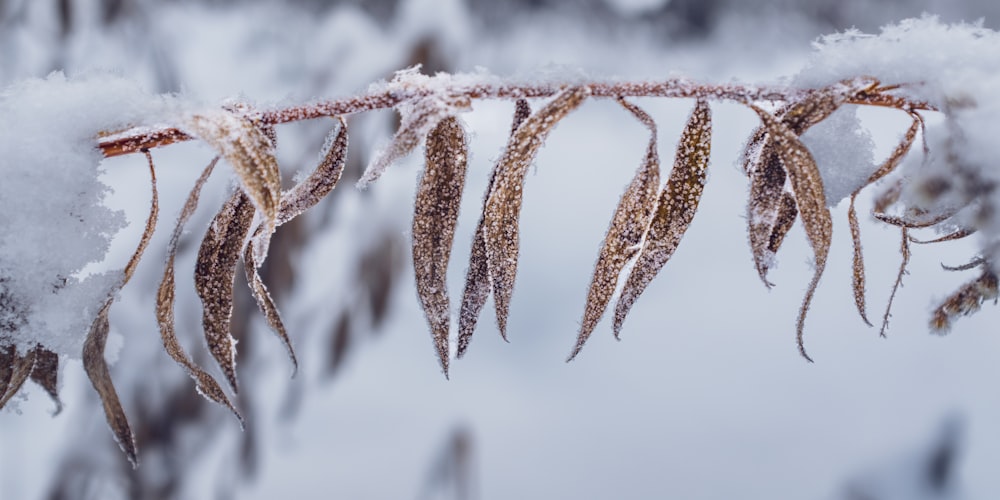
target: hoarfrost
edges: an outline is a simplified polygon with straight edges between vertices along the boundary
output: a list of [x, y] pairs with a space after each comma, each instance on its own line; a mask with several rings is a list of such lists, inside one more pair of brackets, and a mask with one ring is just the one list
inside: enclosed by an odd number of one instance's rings
[[121, 277], [121, 270], [82, 276], [81, 271], [86, 265], [103, 260], [111, 239], [126, 223], [124, 214], [102, 204], [110, 189], [98, 179], [102, 154], [96, 146], [97, 135], [154, 120], [164, 109], [164, 100], [152, 97], [130, 81], [106, 74], [93, 74], [71, 79], [56, 71], [44, 79], [33, 79], [16, 83], [0, 92], [0, 236], [0, 344], [15, 344], [21, 353], [39, 344], [58, 354], [80, 359], [84, 338], [103, 300]]

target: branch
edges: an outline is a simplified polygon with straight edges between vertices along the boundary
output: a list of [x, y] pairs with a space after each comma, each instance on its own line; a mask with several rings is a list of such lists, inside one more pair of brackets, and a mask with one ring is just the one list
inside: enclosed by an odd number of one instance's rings
[[[248, 118], [261, 125], [275, 125], [305, 120], [393, 108], [403, 103], [437, 94], [473, 100], [493, 99], [541, 98], [550, 97], [571, 86], [569, 82], [544, 84], [532, 83], [495, 83], [493, 76], [466, 78], [464, 83], [452, 75], [443, 73], [432, 77], [424, 77], [418, 82], [411, 78], [397, 78], [379, 88], [357, 96], [249, 113]], [[784, 102], [806, 98], [822, 89], [799, 89], [782, 86], [696, 83], [682, 78], [675, 78], [656, 82], [596, 82], [582, 83], [591, 88], [591, 96], [609, 98], [630, 97], [697, 98], [715, 101], [755, 102], [759, 101]], [[151, 129], [143, 126], [99, 137], [99, 146], [106, 158], [131, 154], [195, 138], [175, 127]], [[890, 107], [907, 111], [936, 109], [926, 102], [909, 100], [905, 97], [885, 94], [903, 86], [879, 87], [877, 81], [869, 77], [860, 77], [855, 80], [873, 82], [870, 90], [856, 95], [850, 103]]]

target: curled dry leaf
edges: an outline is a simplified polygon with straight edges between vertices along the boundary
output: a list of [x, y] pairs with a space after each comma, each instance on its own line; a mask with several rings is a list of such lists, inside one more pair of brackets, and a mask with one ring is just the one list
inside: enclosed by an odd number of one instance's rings
[[236, 360], [235, 341], [230, 332], [231, 318], [233, 307], [233, 291], [237, 265], [256, 210], [243, 190], [237, 190], [226, 202], [210, 224], [199, 249], [195, 269], [195, 287], [203, 307], [203, 325], [205, 337], [210, 352], [221, 368], [234, 392], [238, 391], [235, 367]]
[[615, 291], [620, 274], [626, 263], [637, 252], [650, 223], [655, 209], [660, 182], [660, 174], [656, 123], [648, 114], [638, 107], [620, 98], [619, 103], [629, 111], [650, 130], [650, 138], [643, 161], [620, 200], [612, 219], [596, 264], [588, 295], [580, 331], [574, 348], [567, 361], [572, 360], [581, 350], [602, 316]]
[[190, 117], [186, 124], [192, 133], [209, 144], [230, 163], [240, 180], [241, 186], [262, 216], [268, 237], [258, 240], [265, 244], [254, 249], [258, 260], [262, 260], [267, 251], [266, 244], [276, 228], [279, 209], [281, 204], [281, 181], [280, 172], [274, 154], [274, 146], [266, 131], [245, 117], [225, 110], [221, 110], [210, 113], [197, 114]]
[[[919, 115], [913, 114], [914, 120], [901, 141], [886, 160], [867, 180], [866, 184], [851, 194], [848, 212], [848, 219], [852, 237], [853, 255], [852, 287], [854, 293], [855, 303], [860, 315], [865, 323], [872, 326], [866, 315], [866, 281], [859, 225], [855, 206], [856, 198], [863, 187], [877, 182], [896, 169], [902, 159], [910, 149], [923, 122]], [[883, 336], [886, 327], [889, 311], [887, 310], [883, 320], [882, 332]], [[897, 284], [893, 289], [893, 296], [900, 280], [897, 278]], [[883, 211], [887, 206], [878, 207], [878, 203], [876, 207]], [[899, 196], [897, 192], [894, 196]]]
[[278, 309], [257, 270], [259, 266], [255, 259], [251, 246], [246, 246], [243, 255], [245, 276], [252, 294], [268, 324], [285, 346], [293, 368], [292, 374], [293, 378], [298, 371], [298, 363], [292, 343], [282, 320]]
[[[485, 208], [497, 176], [501, 164], [496, 164], [492, 170], [483, 203], [483, 210], [473, 235], [473, 242], [470, 254], [470, 262], [467, 273], [459, 319], [459, 327], [457, 352], [456, 356], [460, 358], [464, 356], [473, 335], [479, 315], [491, 291], [484, 235], [485, 213]], [[531, 114], [530, 104], [524, 99], [518, 99], [515, 104], [515, 112], [512, 120], [510, 136], [512, 140], [515, 133]]]
[[960, 228], [940, 237], [928, 240], [923, 240], [917, 239], [911, 236], [909, 241], [916, 244], [928, 244], [952, 241], [964, 238], [972, 235], [977, 232], [975, 228]]
[[806, 233], [814, 252], [815, 271], [801, 306], [797, 322], [797, 338], [800, 354], [808, 360], [812, 361], [805, 350], [803, 340], [804, 320], [824, 269], [829, 251], [832, 235], [832, 218], [826, 202], [822, 179], [812, 155], [799, 139], [795, 131], [755, 105], [749, 105], [759, 116], [768, 130], [768, 134], [775, 146], [788, 174]]
[[616, 305], [613, 329], [616, 337], [620, 337], [621, 328], [627, 315], [634, 303], [674, 253], [691, 222], [698, 207], [705, 184], [711, 149], [712, 124], [710, 107], [706, 101], [699, 99], [688, 120], [677, 147], [674, 164], [666, 184], [659, 195], [655, 210], [639, 254], [622, 290]]
[[931, 330], [939, 334], [946, 334], [950, 329], [953, 322], [957, 317], [971, 314], [979, 310], [983, 302], [987, 300], [998, 300], [998, 277], [987, 268], [981, 276], [967, 283], [951, 295], [934, 310], [930, 323]]
[[34, 366], [30, 376], [31, 380], [43, 388], [52, 399], [56, 405], [55, 414], [61, 413], [62, 407], [62, 403], [59, 397], [58, 390], [59, 355], [40, 346], [35, 349], [36, 353]]
[[465, 179], [467, 164], [467, 144], [465, 131], [456, 117], [448, 117], [440, 122], [428, 135], [426, 141], [426, 164], [417, 190], [412, 227], [412, 254], [417, 292], [432, 333], [436, 349], [444, 374], [448, 377], [450, 315], [447, 288], [447, 269], [454, 236]]
[[[743, 156], [743, 167], [750, 179], [750, 191], [747, 210], [748, 234], [756, 268], [763, 283], [769, 288], [774, 285], [767, 280], [767, 274], [774, 262], [774, 258], [785, 236], [792, 226], [798, 214], [795, 198], [784, 189], [787, 168], [783, 163], [782, 155], [768, 127], [762, 125], [755, 132], [748, 144]], [[845, 98], [843, 94], [828, 88], [809, 93], [804, 98], [780, 110], [776, 118], [797, 136], [801, 135], [813, 125], [827, 118], [843, 104]]]
[[942, 263], [941, 266], [944, 270], [951, 271], [963, 271], [972, 269], [976, 267], [982, 266], [987, 264], [987, 261], [981, 256], [977, 256], [972, 259], [968, 263], [956, 266], [952, 266], [946, 265]]
[[278, 225], [286, 223], [314, 206], [331, 192], [336, 186], [343, 172], [346, 161], [348, 146], [348, 135], [347, 124], [343, 117], [337, 116], [338, 126], [328, 134], [320, 153], [320, 161], [312, 173], [302, 181], [291, 189], [283, 194], [277, 221]]
[[100, 310], [97, 317], [92, 325], [84, 344], [83, 355], [83, 365], [92, 385], [101, 399], [107, 422], [112, 431], [114, 438], [134, 468], [138, 467], [138, 459], [134, 435], [131, 429], [110, 376], [109, 370], [103, 355], [109, 330], [108, 313], [112, 302], [108, 300]]
[[418, 97], [414, 100], [401, 104], [396, 108], [401, 115], [401, 123], [390, 143], [378, 152], [368, 166], [357, 184], [361, 188], [365, 188], [380, 177], [391, 164], [412, 152], [420, 142], [441, 120], [454, 115], [457, 111], [470, 108], [471, 102], [468, 97], [433, 94]]
[[[328, 134], [320, 153], [320, 160], [317, 166], [308, 177], [283, 194], [277, 221], [278, 225], [285, 224], [314, 206], [329, 194], [336, 186], [342, 174], [345, 165], [348, 146], [348, 135], [347, 124], [343, 117], [337, 117], [338, 126]], [[294, 349], [277, 307], [259, 274], [258, 269], [263, 263], [254, 256], [253, 248], [268, 246], [265, 242], [246, 247], [243, 255], [246, 280], [253, 296], [266, 321], [285, 346], [293, 366], [292, 377], [297, 373], [298, 364]], [[253, 240], [270, 237], [263, 225], [254, 232]]]
[[116, 292], [130, 280], [141, 258], [151, 239], [158, 219], [159, 209], [155, 170], [151, 153], [145, 152], [151, 176], [152, 191], [150, 212], [142, 235], [136, 249], [124, 269], [122, 279], [106, 299], [92, 324], [84, 343], [83, 356], [83, 365], [92, 385], [101, 399], [107, 422], [116, 441], [134, 468], [138, 466], [138, 459], [134, 437], [112, 381], [104, 354], [110, 326], [108, 316]]
[[496, 310], [498, 326], [502, 336], [506, 339], [506, 324], [517, 268], [519, 249], [519, 222], [525, 177], [534, 158], [548, 134], [559, 121], [576, 108], [592, 93], [589, 86], [581, 86], [567, 89], [561, 92], [542, 108], [528, 118], [512, 135], [505, 151], [498, 163], [497, 173], [485, 204], [483, 230], [488, 269]]
[[215, 157], [200, 176], [186, 201], [173, 232], [168, 246], [167, 259], [163, 277], [157, 295], [156, 313], [164, 349], [171, 358], [186, 370], [195, 382], [197, 391], [207, 398], [229, 409], [243, 425], [243, 419], [215, 379], [189, 359], [178, 340], [174, 328], [175, 277], [174, 272], [174, 262], [183, 227], [197, 207], [201, 189], [217, 163], [219, 157]]

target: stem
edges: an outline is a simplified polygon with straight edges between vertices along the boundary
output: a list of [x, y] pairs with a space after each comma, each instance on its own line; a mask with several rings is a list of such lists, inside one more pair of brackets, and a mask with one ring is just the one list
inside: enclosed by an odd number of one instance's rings
[[[394, 80], [373, 91], [356, 96], [251, 113], [247, 117], [262, 125], [274, 125], [304, 120], [392, 108], [404, 102], [436, 94], [471, 100], [493, 99], [542, 98], [552, 96], [572, 83], [494, 83], [492, 77], [484, 77], [482, 82], [456, 83], [452, 75], [442, 74], [434, 77], [426, 77], [427, 82], [438, 80], [445, 84], [426, 85], [409, 81]], [[798, 89], [787, 87], [732, 84], [701, 84], [678, 78], [654, 82], [589, 82], [593, 96], [610, 98], [627, 97], [698, 98], [714, 101], [752, 102], [757, 101], [788, 101], [805, 96], [819, 89]], [[98, 144], [106, 158], [134, 153], [196, 138], [176, 128], [171, 127], [153, 130], [136, 128], [100, 138]], [[857, 104], [895, 107], [904, 110], [934, 110], [926, 102], [912, 101], [904, 97], [881, 93], [865, 95]]]

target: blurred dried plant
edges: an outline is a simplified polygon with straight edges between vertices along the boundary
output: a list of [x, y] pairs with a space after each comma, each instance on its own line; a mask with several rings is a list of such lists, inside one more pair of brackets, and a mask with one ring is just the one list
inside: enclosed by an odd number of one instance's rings
[[[147, 156], [151, 172], [155, 172], [149, 150], [179, 141], [202, 140], [218, 153], [199, 178], [176, 222], [156, 306], [164, 349], [194, 381], [197, 392], [231, 410], [243, 425], [243, 417], [222, 385], [180, 347], [174, 329], [174, 258], [183, 227], [198, 205], [199, 192], [221, 157], [236, 171], [240, 183], [218, 212], [202, 240], [195, 269], [195, 287], [202, 304], [205, 346], [220, 368], [233, 395], [238, 390], [237, 350], [232, 331], [235, 279], [241, 262], [252, 298], [298, 367], [292, 341], [259, 270], [265, 261], [275, 229], [312, 208], [335, 188], [347, 165], [348, 129], [344, 116], [379, 109], [397, 109], [402, 119], [390, 144], [372, 157], [359, 185], [373, 183], [394, 162], [425, 143], [425, 166], [413, 207], [412, 252], [418, 297], [425, 313], [441, 368], [448, 377], [452, 312], [447, 287], [447, 273], [468, 163], [468, 135], [459, 114], [470, 110], [478, 99], [503, 99], [515, 103], [508, 146], [494, 166], [473, 241], [460, 310], [456, 358], [465, 354], [486, 298], [493, 296], [499, 330], [504, 339], [519, 257], [519, 224], [526, 174], [549, 133], [574, 110], [592, 99], [614, 99], [649, 130], [650, 138], [638, 169], [616, 208], [597, 259], [578, 336], [569, 359], [578, 355], [618, 290], [612, 331], [618, 337], [625, 319], [645, 289], [672, 256], [696, 215], [707, 179], [712, 137], [711, 102], [739, 102], [758, 114], [762, 125], [751, 134], [741, 161], [748, 180], [747, 226], [753, 263], [766, 286], [768, 269], [794, 222], [800, 219], [813, 252], [814, 271], [796, 321], [797, 346], [808, 361], [803, 339], [806, 315], [823, 273], [832, 240], [833, 221], [819, 168], [799, 136], [846, 104], [887, 107], [907, 113], [914, 121], [890, 156], [852, 195], [847, 219], [852, 234], [854, 299], [866, 324], [865, 273], [855, 201], [860, 191], [892, 173], [923, 130], [923, 113], [939, 111], [867, 76], [822, 88], [806, 89], [729, 84], [699, 84], [677, 79], [654, 82], [509, 83], [495, 78], [441, 73], [431, 78], [411, 68], [367, 93], [344, 99], [263, 111], [242, 105], [196, 114], [174, 128], [124, 130], [95, 139], [106, 157], [142, 152]], [[319, 117], [336, 118], [314, 171], [288, 191], [282, 191], [273, 129], [280, 124]], [[135, 439], [117, 395], [103, 356], [113, 292], [95, 317], [84, 351], [84, 366], [102, 400], [113, 434], [134, 466], [138, 463]], [[58, 357], [42, 346], [24, 354], [7, 345], [0, 349], [0, 408], [31, 378], [57, 399]], [[957, 210], [938, 216], [904, 205], [900, 216], [888, 212], [901, 204], [899, 181], [877, 197], [873, 213], [877, 220], [900, 229], [903, 260], [892, 296], [906, 271], [911, 243], [932, 243], [966, 237], [972, 230], [961, 229], [929, 242], [911, 238], [909, 230], [950, 225]], [[677, 146], [673, 167], [661, 187], [657, 122], [627, 97], [689, 98], [695, 103]], [[987, 258], [981, 257], [954, 270], [981, 268], [983, 274], [951, 295], [933, 312], [931, 327], [945, 332], [956, 317], [976, 311], [983, 301], [997, 298], [997, 279]], [[157, 224], [158, 206], [154, 174], [151, 212], [140, 245], [125, 269], [118, 289], [128, 281]], [[331, 368], [335, 369], [349, 345], [350, 316], [336, 320], [330, 347]], [[396, 252], [388, 241], [372, 267], [362, 262], [357, 271], [382, 284]], [[5, 321], [0, 328], [9, 333], [18, 330], [16, 302], [0, 294]], [[372, 286], [371, 304], [374, 321], [385, 315], [388, 286]], [[882, 329], [883, 335], [890, 315], [887, 306]], [[630, 269], [620, 289], [621, 273]]]

